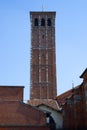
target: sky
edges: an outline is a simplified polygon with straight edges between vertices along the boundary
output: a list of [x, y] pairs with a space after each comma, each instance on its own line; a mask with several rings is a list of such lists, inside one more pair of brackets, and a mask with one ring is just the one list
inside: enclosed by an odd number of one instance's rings
[[30, 53], [31, 43], [30, 22], [30, 11], [42, 11], [42, 4], [44, 7], [44, 11], [56, 11], [56, 29], [55, 27], [56, 32], [55, 37], [56, 35], [56, 64], [57, 86], [57, 95], [59, 95], [68, 90], [72, 88], [72, 84], [74, 84], [74, 87], [82, 83], [82, 79], [79, 78], [79, 77], [87, 67], [87, 14], [87, 0], [0, 0], [0, 85], [15, 86], [24, 86], [24, 100], [28, 100], [30, 97]]

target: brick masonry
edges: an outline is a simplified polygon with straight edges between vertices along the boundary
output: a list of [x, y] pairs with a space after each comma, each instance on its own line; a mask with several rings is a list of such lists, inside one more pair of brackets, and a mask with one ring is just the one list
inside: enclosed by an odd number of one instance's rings
[[[62, 99], [66, 97], [65, 104], [64, 101], [62, 105], [63, 109], [63, 126], [65, 129], [72, 130], [82, 130], [82, 129], [86, 130], [87, 128], [87, 68], [80, 77], [81, 78], [83, 78], [83, 82], [79, 85], [75, 87], [69, 91], [64, 94], [62, 94]], [[59, 99], [61, 97], [60, 95]], [[67, 94], [67, 98], [66, 96]]]
[[46, 123], [46, 114], [43, 112], [37, 109], [36, 108], [29, 105], [22, 103], [24, 102], [14, 101], [0, 101], [0, 112], [1, 110], [0, 117], [0, 125], [6, 124], [4, 125], [11, 125], [9, 126], [14, 125], [16, 126], [21, 125], [45, 125]]
[[43, 129], [47, 130], [50, 130], [50, 127], [48, 126], [0, 126], [0, 130], [45, 130]]
[[23, 91], [24, 87], [22, 86], [0, 86], [0, 102], [2, 100], [9, 101], [7, 100], [16, 101], [23, 101]]
[[[56, 85], [56, 60], [55, 43], [55, 17], [56, 13], [54, 12], [30, 12], [31, 24], [31, 87], [30, 85], [31, 89], [30, 98], [33, 99], [51, 99], [55, 98], [57, 94]], [[38, 26], [35, 26], [35, 19], [39, 20], [38, 21]], [[48, 24], [48, 19], [52, 20], [51, 21], [51, 25], [49, 27]], [[45, 25], [42, 26], [42, 19], [44, 19]]]

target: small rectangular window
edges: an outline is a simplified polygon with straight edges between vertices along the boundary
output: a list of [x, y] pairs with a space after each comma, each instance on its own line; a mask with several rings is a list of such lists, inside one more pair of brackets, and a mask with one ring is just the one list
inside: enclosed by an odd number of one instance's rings
[[41, 21], [41, 26], [45, 26], [45, 19], [42, 18]]
[[36, 17], [34, 21], [34, 26], [38, 26], [38, 19]]
[[52, 22], [51, 24], [51, 19], [49, 17], [47, 21], [48, 26], [51, 26]]

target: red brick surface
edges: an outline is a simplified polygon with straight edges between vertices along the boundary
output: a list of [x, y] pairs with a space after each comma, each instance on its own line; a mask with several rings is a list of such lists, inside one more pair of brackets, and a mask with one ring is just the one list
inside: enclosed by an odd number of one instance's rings
[[9, 125], [17, 125], [15, 126], [20, 125], [42, 125], [46, 124], [46, 115], [41, 111], [29, 105], [22, 103], [23, 102], [8, 101], [4, 102], [6, 101], [0, 101], [0, 112], [1, 110], [0, 117], [0, 125], [4, 125], [2, 124]]
[[[80, 77], [83, 78], [83, 82], [81, 83], [82, 84], [65, 93], [65, 96], [63, 94], [62, 97], [60, 96], [59, 99], [64, 99], [64, 100], [65, 104], [61, 104], [63, 105], [63, 125], [65, 129], [76, 130], [87, 129], [87, 68]], [[73, 94], [67, 95], [67, 98], [66, 95], [67, 94], [69, 94], [69, 92]], [[65, 98], [66, 96], [66, 99]], [[64, 96], [64, 98], [63, 97]]]
[[[57, 94], [56, 85], [56, 67], [55, 44], [55, 17], [56, 13], [54, 12], [32, 12], [30, 13], [31, 21], [31, 40], [31, 91], [30, 98], [33, 99], [51, 99], [55, 98]], [[34, 21], [36, 17], [37, 18], [39, 22], [39, 27], [35, 27], [34, 25]], [[47, 26], [47, 19], [50, 18], [51, 18], [52, 22], [52, 26]], [[41, 19], [44, 18], [45, 20], [45, 26], [41, 26]]]
[[50, 130], [50, 127], [48, 126], [0, 126], [0, 130], [45, 130], [43, 129], [47, 130]]
[[23, 88], [25, 87], [21, 86], [0, 86], [0, 101], [4, 100], [7, 101], [9, 100], [14, 101], [23, 101]]
[[[69, 98], [67, 100], [64, 106], [63, 105], [64, 115], [64, 128], [68, 129], [72, 129], [73, 130], [74, 129], [79, 130], [79, 129], [84, 127], [84, 118], [83, 103], [83, 97], [82, 99], [83, 95], [83, 92], [82, 87], [78, 86], [80, 87], [73, 89], [75, 90], [71, 90], [73, 91], [73, 95]], [[79, 100], [75, 97], [80, 96], [81, 98], [81, 100]]]

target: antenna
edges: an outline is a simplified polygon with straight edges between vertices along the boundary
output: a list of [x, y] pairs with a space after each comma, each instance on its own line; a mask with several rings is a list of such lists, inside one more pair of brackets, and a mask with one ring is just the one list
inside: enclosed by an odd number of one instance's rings
[[45, 0], [43, 0], [42, 5], [42, 13], [44, 10], [44, 3], [43, 5], [44, 1]]
[[42, 3], [42, 13], [44, 11], [44, 7]]
[[72, 79], [72, 90], [74, 87], [74, 83]]

